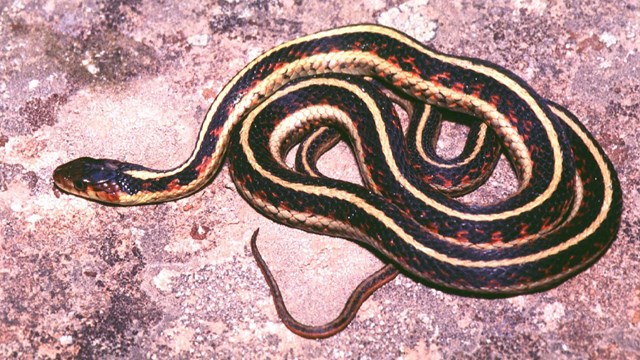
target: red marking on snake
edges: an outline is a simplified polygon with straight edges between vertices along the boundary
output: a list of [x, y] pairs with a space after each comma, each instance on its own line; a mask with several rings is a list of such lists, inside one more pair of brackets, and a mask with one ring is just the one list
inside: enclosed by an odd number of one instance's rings
[[216, 138], [216, 139], [219, 138], [220, 135], [222, 131], [223, 127], [224, 126], [218, 126], [210, 131], [209, 134], [210, 135]]
[[387, 60], [388, 61], [393, 64], [397, 66], [398, 64], [399, 66], [399, 61], [397, 57], [393, 55], [392, 55], [388, 57]]
[[411, 70], [414, 74], [418, 74], [419, 75], [422, 73], [420, 69], [416, 66], [415, 61], [415, 57], [407, 57], [403, 59], [403, 61], [406, 65], [407, 64], [411, 66]]
[[456, 233], [456, 237], [458, 241], [464, 243], [468, 243], [470, 242], [468, 238], [469, 232], [465, 230], [461, 230]]
[[210, 156], [204, 156], [201, 162], [196, 168], [199, 174], [200, 173], [207, 169], [212, 162], [212, 157]]
[[547, 232], [554, 228], [552, 224], [551, 225], [551, 220], [552, 219], [548, 218], [546, 219], [545, 219], [541, 227], [541, 229], [543, 232]]
[[492, 244], [501, 243], [503, 242], [503, 236], [501, 232], [502, 231], [496, 231], [492, 233], [492, 236], [490, 241]]
[[286, 65], [288, 64], [283, 62], [279, 62], [273, 65], [273, 70], [276, 71], [282, 68]]
[[569, 271], [568, 270], [572, 267], [570, 265], [573, 261], [575, 259], [575, 255], [570, 255], [566, 263], [562, 268], [563, 272]]
[[490, 103], [496, 107], [497, 107], [499, 102], [500, 102], [501, 98], [497, 95], [492, 95], [490, 98]]
[[177, 179], [174, 179], [170, 182], [167, 185], [167, 191], [171, 191], [179, 189], [181, 185], [179, 179], [175, 178]]
[[117, 202], [118, 198], [119, 197], [115, 194], [108, 194], [107, 198], [109, 202]]
[[441, 174], [437, 174], [436, 176], [440, 181], [441, 185], [445, 187], [453, 187], [453, 181], [449, 178], [448, 178]]
[[471, 89], [474, 91], [470, 94], [473, 95], [475, 97], [480, 97], [480, 93], [484, 87], [484, 85], [482, 84], [475, 84], [471, 86]]
[[253, 196], [255, 197], [263, 200], [267, 198], [267, 196], [266, 191], [259, 189], [255, 190], [254, 189], [254, 194]]
[[107, 201], [113, 202], [117, 202], [122, 191], [120, 187], [117, 183], [112, 181], [109, 181], [104, 183], [98, 184], [95, 186], [88, 186], [86, 190], [87, 193], [95, 192], [99, 198], [106, 198]]
[[460, 93], [464, 93], [464, 88], [465, 88], [464, 84], [460, 83], [455, 83], [451, 88], [452, 90]]
[[446, 72], [435, 75], [432, 75], [430, 78], [431, 82], [438, 86], [442, 86], [444, 85], [440, 82], [443, 80], [449, 80], [451, 75], [449, 72]]
[[461, 180], [460, 178], [460, 184], [469, 184], [471, 181], [471, 177], [467, 174], [465, 174]]
[[508, 117], [511, 123], [515, 125], [517, 125], [519, 121], [519, 120], [513, 110], [511, 109], [509, 112]]
[[439, 232], [439, 228], [438, 225], [432, 222], [429, 223], [424, 226], [430, 231], [433, 233], [437, 233]]

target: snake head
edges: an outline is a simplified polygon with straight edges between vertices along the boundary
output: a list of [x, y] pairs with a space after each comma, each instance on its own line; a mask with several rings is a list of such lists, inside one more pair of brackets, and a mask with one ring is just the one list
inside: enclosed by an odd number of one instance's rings
[[122, 173], [120, 170], [123, 163], [115, 160], [105, 159], [96, 159], [88, 157], [82, 157], [61, 165], [54, 170], [53, 177], [56, 186], [65, 192], [85, 198], [105, 203], [119, 203], [119, 199], [122, 192], [118, 180]]

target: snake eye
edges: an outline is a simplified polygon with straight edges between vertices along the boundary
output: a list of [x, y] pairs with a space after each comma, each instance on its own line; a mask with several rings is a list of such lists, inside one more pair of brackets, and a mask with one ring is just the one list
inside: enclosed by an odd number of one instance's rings
[[86, 189], [86, 184], [84, 181], [80, 180], [77, 180], [73, 182], [74, 188], [79, 191], [85, 191]]

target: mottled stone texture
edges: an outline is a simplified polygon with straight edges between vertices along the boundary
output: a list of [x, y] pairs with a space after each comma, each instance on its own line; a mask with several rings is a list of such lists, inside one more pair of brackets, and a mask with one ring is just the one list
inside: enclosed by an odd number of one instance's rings
[[[331, 2], [298, 0], [205, 1], [75, 0], [1, 1], [0, 26], [0, 357], [26, 358], [238, 358], [518, 358], [640, 358], [640, 171], [640, 12], [637, 1], [472, 1], [464, 0]], [[379, 261], [359, 247], [345, 241], [311, 235], [272, 224], [252, 210], [236, 193], [225, 167], [209, 187], [195, 195], [173, 203], [129, 208], [106, 207], [54, 191], [50, 174], [56, 165], [82, 155], [122, 159], [160, 168], [176, 166], [190, 154], [203, 115], [218, 90], [246, 63], [271, 46], [310, 32], [356, 22], [378, 22], [401, 29], [445, 52], [484, 58], [517, 72], [544, 96], [564, 104], [582, 119], [614, 161], [623, 187], [625, 207], [619, 237], [607, 254], [592, 268], [549, 292], [500, 300], [475, 299], [446, 294], [401, 277], [377, 292], [365, 305], [351, 326], [335, 337], [321, 341], [304, 340], [290, 333], [277, 318], [267, 287], [248, 250], [250, 234], [261, 228], [259, 244], [281, 285], [292, 312], [301, 320], [318, 324], [333, 317], [357, 282], [380, 266]], [[481, 201], [508, 194], [500, 180], [512, 177], [509, 166], [502, 164], [492, 185], [475, 197]], [[341, 177], [352, 178], [358, 174], [351, 164], [330, 158], [321, 165]], [[444, 133], [440, 145], [457, 144], [464, 138], [452, 127]], [[341, 145], [331, 157], [350, 157], [348, 149]]]

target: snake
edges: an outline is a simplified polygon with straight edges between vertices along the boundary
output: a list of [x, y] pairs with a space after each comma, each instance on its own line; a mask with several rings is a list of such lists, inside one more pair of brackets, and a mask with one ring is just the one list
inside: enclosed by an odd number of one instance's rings
[[[602, 148], [579, 119], [564, 107], [537, 94], [525, 81], [509, 70], [484, 60], [441, 53], [397, 30], [380, 25], [358, 24], [327, 30], [290, 40], [263, 53], [239, 71], [219, 92], [206, 114], [192, 153], [184, 163], [166, 171], [118, 160], [82, 157], [61, 165], [52, 172], [55, 186], [67, 193], [101, 203], [122, 206], [167, 202], [188, 196], [209, 185], [228, 157], [230, 174], [241, 196], [261, 214], [279, 223], [311, 232], [352, 240], [373, 252], [387, 264], [356, 287], [340, 315], [333, 321], [319, 326], [300, 323], [288, 313], [276, 283], [257, 249], [257, 229], [251, 239], [252, 252], [268, 283], [281, 320], [294, 333], [311, 338], [329, 337], [343, 330], [354, 318], [360, 306], [374, 291], [401, 273], [436, 289], [457, 294], [492, 298], [539, 292], [556, 286], [594, 264], [616, 239], [622, 210], [622, 195], [616, 171]], [[485, 204], [470, 203], [457, 197], [473, 191], [486, 182], [502, 153], [509, 161], [517, 182], [517, 189], [504, 198]], [[322, 173], [315, 164], [332, 147], [343, 140], [350, 146], [362, 178], [361, 184], [340, 180]], [[436, 145], [442, 122], [450, 119], [469, 125], [467, 141], [460, 155], [448, 159], [438, 155]], [[286, 157], [297, 148], [295, 165], [288, 164]], [[402, 113], [408, 118], [408, 130], [403, 127]]]

